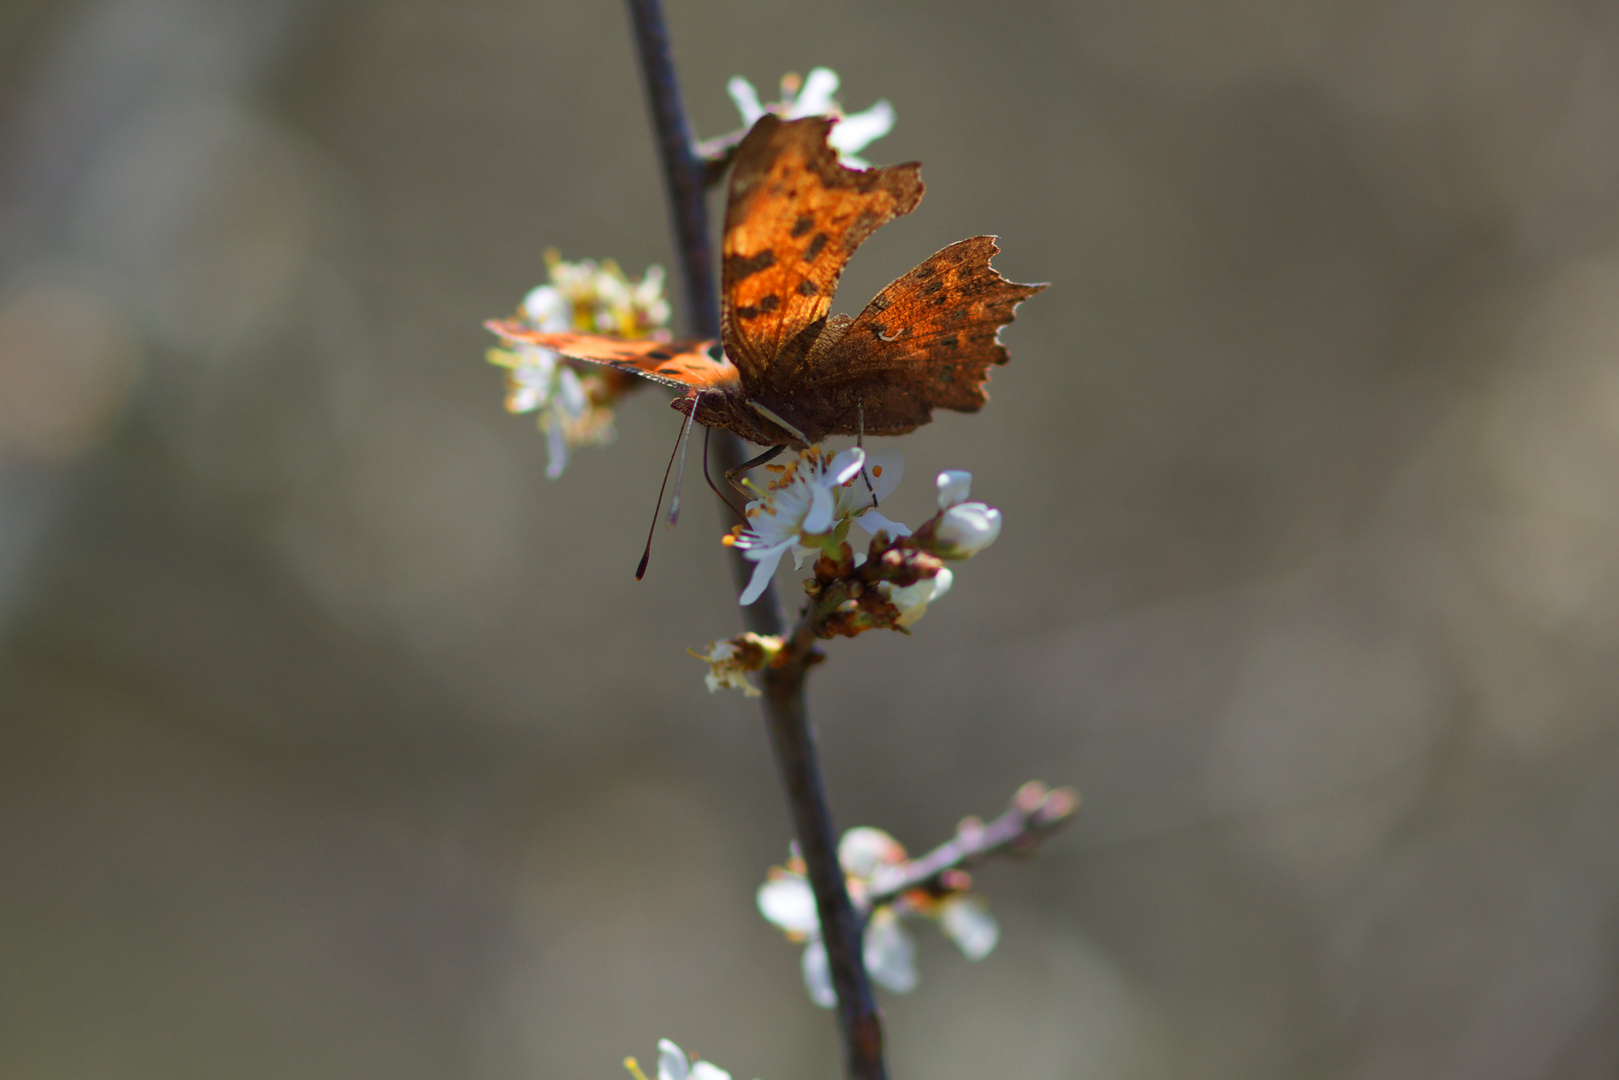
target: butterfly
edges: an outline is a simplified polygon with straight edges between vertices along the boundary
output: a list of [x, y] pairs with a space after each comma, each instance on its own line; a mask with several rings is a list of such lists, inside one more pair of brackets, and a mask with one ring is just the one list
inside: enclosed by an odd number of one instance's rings
[[835, 287], [851, 255], [878, 227], [916, 208], [924, 191], [917, 163], [862, 170], [846, 169], [826, 141], [834, 121], [821, 116], [788, 121], [769, 113], [757, 121], [738, 147], [729, 186], [722, 244], [722, 340], [625, 340], [599, 334], [538, 332], [517, 321], [491, 320], [486, 327], [508, 341], [529, 343], [578, 361], [602, 364], [684, 391], [671, 405], [698, 423], [731, 431], [754, 444], [774, 448], [757, 462], [786, 447], [805, 449], [832, 435], [899, 435], [928, 423], [936, 407], [971, 413], [984, 406], [989, 368], [1010, 358], [997, 336], [1020, 302], [1047, 285], [1012, 283], [989, 266], [998, 249], [993, 236], [975, 236], [942, 249], [881, 291], [857, 317], [828, 316]]

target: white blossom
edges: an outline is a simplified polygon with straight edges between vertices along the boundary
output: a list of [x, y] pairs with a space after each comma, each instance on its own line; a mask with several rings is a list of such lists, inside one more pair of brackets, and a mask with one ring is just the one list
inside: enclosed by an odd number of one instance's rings
[[935, 915], [941, 929], [961, 950], [969, 960], [980, 960], [991, 953], [999, 940], [999, 925], [983, 900], [970, 894], [957, 894], [941, 902]]
[[[916, 890], [874, 910], [867, 920], [861, 951], [867, 972], [876, 983], [895, 992], [908, 992], [916, 987], [915, 943], [901, 922], [905, 916], [930, 918], [972, 961], [984, 958], [998, 942], [999, 927], [983, 901], [961, 890], [937, 899], [924, 890]], [[829, 1008], [836, 1004], [827, 951], [822, 939], [814, 895], [806, 877], [804, 861], [795, 846], [786, 865], [771, 868], [756, 897], [760, 912], [792, 941], [805, 943], [802, 964], [805, 986], [815, 1004]], [[864, 827], [848, 830], [839, 843], [838, 856], [851, 900], [859, 911], [867, 908], [872, 882], [906, 864], [906, 851], [892, 836], [879, 829]], [[965, 874], [957, 872], [958, 881], [971, 885]]]
[[750, 127], [768, 111], [789, 119], [828, 115], [838, 120], [828, 137], [828, 144], [848, 167], [860, 169], [869, 168], [871, 164], [856, 155], [872, 142], [886, 134], [892, 129], [896, 117], [889, 101], [882, 100], [862, 112], [844, 115], [835, 97], [840, 81], [838, 75], [830, 69], [822, 67], [812, 70], [801, 82], [796, 75], [785, 75], [781, 84], [781, 98], [777, 102], [762, 103], [756, 90], [743, 76], [734, 76], [726, 87], [742, 116], [745, 126]]
[[802, 552], [818, 548], [831, 539], [839, 520], [835, 513], [838, 503], [836, 492], [841, 485], [856, 480], [866, 459], [860, 448], [847, 449], [828, 459], [819, 447], [811, 447], [786, 466], [762, 498], [746, 504], [747, 526], [726, 539], [756, 565], [751, 580], [739, 599], [744, 606], [755, 602], [769, 583], [783, 555], [796, 548]]
[[871, 536], [883, 530], [892, 538], [910, 535], [910, 528], [885, 516], [876, 509], [895, 489], [904, 475], [904, 459], [896, 449], [884, 449], [866, 454], [863, 476], [858, 475], [835, 490], [834, 517], [840, 520], [852, 520]]
[[997, 539], [1002, 527], [1000, 511], [981, 502], [965, 502], [970, 492], [971, 474], [961, 470], [948, 470], [938, 474], [936, 481], [941, 514], [933, 531], [933, 551], [941, 557], [952, 559], [969, 558], [986, 548]]
[[[611, 406], [622, 391], [622, 375], [606, 370], [578, 370], [554, 352], [525, 341], [510, 340], [488, 352], [489, 361], [507, 369], [506, 409], [514, 413], [536, 412], [538, 424], [547, 437], [548, 459], [547, 475], [554, 479], [562, 474], [574, 447], [611, 442], [616, 437]], [[519, 316], [530, 329], [548, 333], [575, 331], [615, 334], [626, 338], [645, 337], [662, 331], [671, 313], [663, 294], [663, 270], [653, 265], [639, 281], [629, 280], [612, 260], [567, 262], [551, 251], [546, 253], [550, 282], [530, 290], [519, 306]]]
[[[660, 1039], [659, 1044], [658, 1080], [732, 1080], [728, 1072], [706, 1061], [690, 1059], [678, 1045], [667, 1039]], [[635, 1058], [629, 1056], [624, 1063], [626, 1069], [638, 1080], [647, 1080]]]

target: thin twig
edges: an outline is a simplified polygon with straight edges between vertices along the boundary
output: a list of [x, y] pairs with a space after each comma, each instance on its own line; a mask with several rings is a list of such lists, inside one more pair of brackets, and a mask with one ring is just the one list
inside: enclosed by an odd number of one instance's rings
[[998, 854], [1031, 852], [1045, 838], [1066, 824], [1079, 806], [1079, 795], [1071, 788], [1048, 789], [1039, 781], [1029, 781], [1017, 791], [1007, 812], [988, 824], [970, 818], [963, 821], [955, 837], [925, 855], [891, 868], [881, 868], [872, 878], [866, 901], [868, 911], [892, 902], [911, 890], [938, 891], [951, 871], [963, 870]]
[[[862, 922], [849, 897], [836, 850], [836, 838], [805, 704], [804, 680], [812, 654], [806, 651], [787, 663], [766, 673], [762, 706], [816, 903], [838, 1003], [837, 1013], [847, 1076], [854, 1080], [886, 1080], [881, 1023], [875, 997], [862, 960]], [[700, 337], [720, 337], [720, 322], [704, 195], [713, 167], [695, 152], [682, 103], [660, 0], [627, 0], [657, 137], [668, 193], [690, 330]], [[746, 627], [758, 634], [781, 635], [787, 624], [773, 586], [743, 612]], [[717, 439], [718, 465], [727, 470], [747, 460], [740, 440], [726, 432]], [[752, 569], [733, 548], [732, 567], [738, 590], [746, 586]]]

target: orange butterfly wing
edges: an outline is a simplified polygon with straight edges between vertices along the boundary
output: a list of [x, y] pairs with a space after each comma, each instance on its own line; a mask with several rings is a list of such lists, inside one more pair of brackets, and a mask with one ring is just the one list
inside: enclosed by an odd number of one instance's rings
[[863, 413], [865, 434], [902, 434], [929, 422], [934, 407], [974, 413], [988, 400], [985, 388], [991, 366], [1007, 363], [1010, 355], [998, 339], [999, 328], [1013, 320], [1017, 304], [1045, 288], [1046, 284], [1019, 284], [1003, 278], [989, 263], [998, 250], [994, 236], [978, 236], [949, 245], [885, 288], [855, 320], [840, 315], [804, 362], [803, 386], [824, 411], [816, 418], [830, 434], [856, 434]]
[[633, 373], [674, 388], [701, 390], [738, 386], [738, 369], [721, 355], [717, 343], [711, 340], [666, 342], [654, 340], [623, 340], [607, 336], [566, 332], [550, 333], [535, 331], [520, 322], [511, 320], [490, 320], [485, 326], [508, 342], [523, 343], [547, 349], [574, 360], [606, 365], [617, 370]]
[[740, 143], [731, 179], [722, 245], [722, 321], [725, 351], [750, 391], [767, 383], [785, 386], [821, 328], [843, 268], [856, 248], [881, 225], [914, 209], [924, 192], [917, 163], [861, 171], [843, 167], [826, 141], [833, 121], [822, 117], [787, 121], [766, 113]]

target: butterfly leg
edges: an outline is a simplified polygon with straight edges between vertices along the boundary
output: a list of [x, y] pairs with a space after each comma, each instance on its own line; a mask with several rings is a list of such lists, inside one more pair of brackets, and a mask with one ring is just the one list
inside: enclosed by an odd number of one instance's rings
[[768, 449], [754, 458], [732, 469], [727, 470], [724, 475], [726, 480], [743, 495], [752, 499], [756, 493], [747, 490], [737, 478], [743, 474], [756, 467], [772, 460], [787, 448], [787, 444], [779, 444]]
[[[863, 463], [861, 470], [861, 476], [872, 498], [872, 509], [878, 508], [879, 504], [869, 473], [868, 467]], [[859, 413], [857, 435], [857, 447], [863, 449], [864, 410], [863, 399], [858, 402]]]

